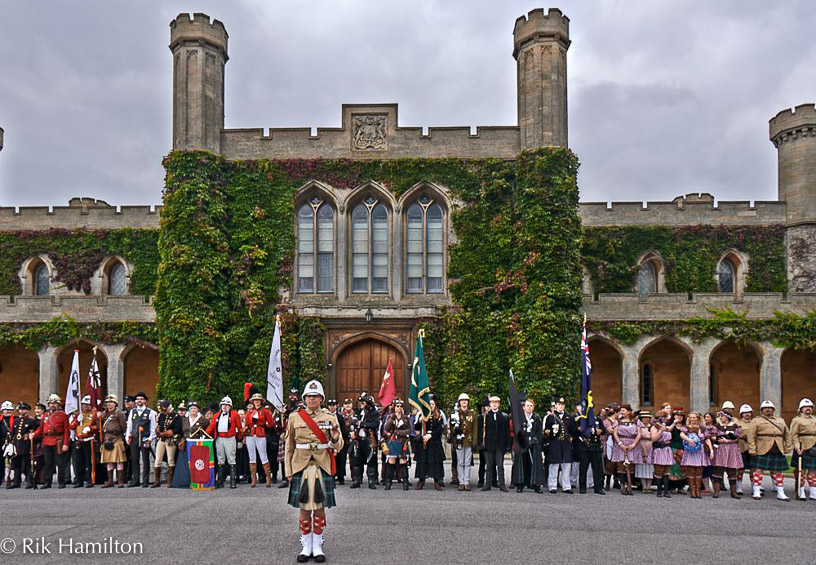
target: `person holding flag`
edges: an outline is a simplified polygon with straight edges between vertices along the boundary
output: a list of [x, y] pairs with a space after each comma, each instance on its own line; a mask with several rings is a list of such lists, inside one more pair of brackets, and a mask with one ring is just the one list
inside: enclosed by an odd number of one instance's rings
[[299, 523], [301, 550], [297, 557], [297, 562], [307, 562], [311, 556], [319, 563], [326, 560], [323, 548], [326, 520], [325, 509], [336, 506], [334, 475], [336, 471], [334, 454], [344, 446], [336, 415], [320, 408], [325, 396], [322, 384], [316, 380], [311, 380], [302, 393], [307, 407], [291, 413], [287, 426], [285, 453], [286, 468], [290, 485], [288, 503], [299, 510]]
[[83, 487], [92, 488], [95, 480], [95, 440], [99, 432], [99, 416], [92, 404], [92, 399], [90, 395], [85, 395], [81, 400], [81, 409], [78, 413], [71, 416], [70, 429], [74, 431], [76, 438], [74, 465], [74, 472], [76, 479], [75, 489]]

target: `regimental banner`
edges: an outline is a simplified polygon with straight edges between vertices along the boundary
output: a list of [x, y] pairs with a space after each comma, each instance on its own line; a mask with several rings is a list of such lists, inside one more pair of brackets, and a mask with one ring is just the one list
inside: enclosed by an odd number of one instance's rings
[[215, 485], [215, 459], [214, 440], [206, 438], [202, 439], [198, 439], [188, 438], [186, 441], [190, 475], [190, 490], [213, 490]]

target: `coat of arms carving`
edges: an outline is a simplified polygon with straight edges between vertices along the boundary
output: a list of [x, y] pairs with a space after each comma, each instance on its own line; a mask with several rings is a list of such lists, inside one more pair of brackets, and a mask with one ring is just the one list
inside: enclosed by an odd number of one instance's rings
[[383, 150], [387, 149], [387, 116], [383, 115], [353, 115], [352, 142], [352, 148], [356, 150]]

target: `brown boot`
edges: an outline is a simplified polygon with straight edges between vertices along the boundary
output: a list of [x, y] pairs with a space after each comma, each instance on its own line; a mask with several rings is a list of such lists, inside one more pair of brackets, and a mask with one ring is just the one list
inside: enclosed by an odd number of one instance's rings
[[257, 464], [250, 463], [249, 468], [250, 466], [250, 474], [251, 488], [255, 488], [257, 483]]
[[154, 470], [154, 480], [153, 484], [150, 485], [150, 488], [156, 488], [160, 487], [161, 467], [155, 467]]
[[124, 488], [125, 484], [125, 474], [124, 470], [118, 470], [116, 471], [117, 475], [117, 488]]
[[730, 481], [730, 489], [729, 487], [731, 499], [732, 498], [736, 499], [740, 499], [742, 497], [737, 493], [736, 486], [736, 485], [734, 481]]
[[420, 480], [421, 481], [418, 481], [414, 489], [418, 491], [423, 489], [424, 485], [424, 481]]
[[713, 489], [713, 493], [712, 497], [715, 498], [719, 498], [719, 495], [722, 487], [721, 486], [721, 480], [715, 478], [714, 480]]
[[270, 463], [266, 463], [262, 464], [265, 475], [265, 484], [266, 488], [270, 488], [272, 483], [272, 478], [270, 468]]
[[113, 471], [109, 471], [107, 481], [100, 487], [103, 488], [110, 488], [114, 486], [113, 473]]
[[166, 482], [166, 486], [167, 488], [171, 488], [172, 484], [172, 480], [174, 473], [174, 466], [169, 466], [168, 469], [167, 477]]

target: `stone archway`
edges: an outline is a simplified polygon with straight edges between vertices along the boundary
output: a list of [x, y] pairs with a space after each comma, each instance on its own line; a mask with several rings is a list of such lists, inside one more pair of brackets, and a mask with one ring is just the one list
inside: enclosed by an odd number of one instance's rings
[[28, 349], [21, 345], [7, 345], [0, 348], [0, 400], [9, 400], [14, 404], [15, 408], [20, 401], [24, 401], [33, 406], [38, 401], [39, 387], [39, 357], [37, 353]]
[[602, 337], [593, 336], [589, 338], [590, 357], [592, 365], [592, 388], [596, 410], [611, 403], [620, 403], [622, 398], [622, 367], [623, 357], [616, 347]]
[[[64, 400], [71, 368], [74, 351], [79, 349], [79, 374], [80, 398], [86, 394], [88, 375], [93, 355], [94, 344], [84, 339], [77, 342], [73, 342], [63, 348], [57, 357], [58, 369], [58, 387], [56, 392]], [[97, 363], [99, 371], [102, 389], [101, 393], [102, 399], [107, 393], [107, 372], [108, 360], [101, 346], [97, 351]]]
[[732, 341], [726, 341], [717, 346], [711, 353], [709, 363], [710, 394], [709, 405], [712, 409], [718, 409], [724, 401], [731, 400], [737, 407], [746, 402], [757, 409], [760, 402], [760, 378], [761, 358], [755, 346], [747, 345], [741, 347]]
[[154, 406], [157, 399], [155, 395], [159, 379], [158, 371], [159, 363], [159, 349], [148, 347], [134, 347], [126, 352], [123, 358], [124, 364], [124, 381], [123, 388], [124, 394], [134, 395], [140, 392], [147, 394], [149, 398], [149, 404]]
[[[640, 404], [644, 407], [658, 407], [665, 402], [669, 402], [674, 407], [682, 407], [689, 411], [690, 406], [691, 354], [686, 345], [671, 337], [661, 337], [654, 341], [644, 348], [640, 356], [639, 365], [639, 371], [641, 398]], [[650, 379], [651, 388], [648, 392], [648, 402], [644, 402], [644, 397], [647, 393], [644, 378]]]
[[354, 400], [363, 392], [369, 392], [376, 400], [389, 357], [391, 358], [394, 372], [393, 376], [398, 397], [405, 399], [406, 385], [406, 363], [404, 353], [399, 346], [384, 339], [371, 335], [349, 340], [348, 344], [337, 352], [334, 367], [336, 395], [340, 403], [346, 398]]
[[781, 409], [776, 412], [788, 421], [797, 413], [799, 401], [805, 396], [816, 402], [816, 351], [787, 348], [781, 356], [781, 382], [782, 394]]

